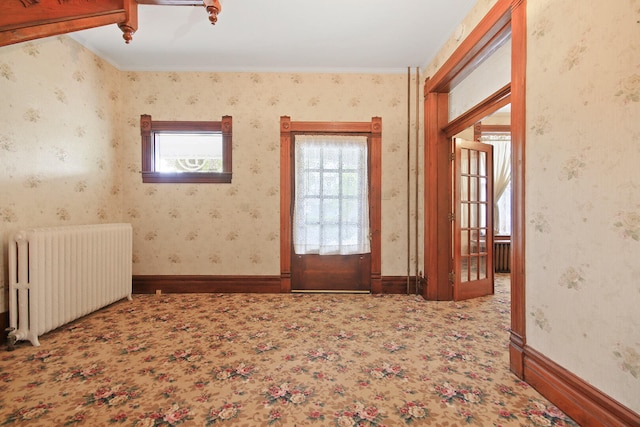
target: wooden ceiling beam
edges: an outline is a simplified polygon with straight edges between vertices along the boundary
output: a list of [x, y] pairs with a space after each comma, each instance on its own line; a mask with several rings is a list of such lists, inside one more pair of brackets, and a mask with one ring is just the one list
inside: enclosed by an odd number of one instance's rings
[[203, 6], [204, 4], [203, 0], [137, 0], [137, 4], [156, 5], [161, 5], [182, 6]]
[[217, 21], [217, 17], [221, 10], [220, 0], [110, 0], [90, 1], [32, 0], [2, 0], [2, 12], [0, 16], [0, 46], [8, 45], [51, 36], [112, 24], [117, 24], [122, 31], [125, 42], [129, 44], [138, 28], [138, 5], [200, 6], [205, 7], [209, 21], [214, 25]]
[[123, 37], [128, 44], [137, 29], [137, 9], [138, 5], [135, 0], [105, 0], [89, 2], [85, 1], [33, 0], [2, 0], [2, 12], [0, 16], [0, 46], [3, 46], [36, 39], [117, 23], [123, 32]]

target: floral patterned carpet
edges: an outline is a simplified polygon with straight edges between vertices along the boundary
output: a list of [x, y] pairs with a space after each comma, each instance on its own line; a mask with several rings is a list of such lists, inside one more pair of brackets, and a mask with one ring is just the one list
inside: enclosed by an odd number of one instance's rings
[[40, 337], [41, 347], [34, 347], [28, 342], [19, 342], [14, 352], [0, 352], [0, 423], [7, 425], [60, 426], [85, 425], [162, 426], [168, 425], [299, 426], [387, 426], [418, 425], [455, 426], [572, 426], [576, 425], [534, 390], [509, 372], [507, 351], [509, 319], [508, 275], [497, 276], [496, 295], [465, 302], [428, 302], [420, 297], [402, 295], [312, 294], [188, 294], [134, 295], [133, 301], [124, 300]]

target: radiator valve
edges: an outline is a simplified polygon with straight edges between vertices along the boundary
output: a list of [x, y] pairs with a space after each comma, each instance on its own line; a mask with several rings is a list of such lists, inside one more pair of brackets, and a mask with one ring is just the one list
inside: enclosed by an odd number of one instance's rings
[[15, 344], [17, 340], [16, 338], [15, 329], [14, 327], [9, 327], [4, 330], [7, 332], [7, 351], [13, 351], [15, 348]]

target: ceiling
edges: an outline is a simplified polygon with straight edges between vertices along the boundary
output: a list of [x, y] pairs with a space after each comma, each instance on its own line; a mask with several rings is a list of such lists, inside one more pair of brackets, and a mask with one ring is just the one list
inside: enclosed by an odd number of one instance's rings
[[463, 30], [460, 24], [476, 2], [476, 0], [250, 0], [221, 0], [222, 10], [215, 25], [210, 24], [204, 6], [139, 5], [138, 29], [130, 44], [125, 44], [117, 24], [72, 33], [70, 36], [119, 69], [131, 71], [162, 71], [359, 72], [390, 73], [406, 72], [407, 67], [424, 67], [429, 63], [447, 40], [455, 33]]

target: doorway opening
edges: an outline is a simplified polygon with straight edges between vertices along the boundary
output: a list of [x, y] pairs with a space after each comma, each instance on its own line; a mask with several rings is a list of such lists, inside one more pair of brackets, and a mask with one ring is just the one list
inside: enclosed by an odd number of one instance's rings
[[[449, 221], [452, 199], [450, 137], [485, 117], [488, 113], [511, 103], [512, 179], [512, 222], [510, 266], [511, 298], [511, 320], [509, 354], [511, 371], [520, 378], [524, 377], [525, 322], [525, 264], [524, 171], [525, 133], [526, 15], [526, 1], [499, 0], [453, 53], [425, 84], [425, 228], [424, 261], [427, 278], [427, 286], [422, 296], [430, 300], [452, 300], [453, 292], [450, 280], [451, 226]], [[449, 120], [449, 92], [509, 40], [511, 41], [510, 58], [510, 83], [454, 120]], [[483, 108], [492, 105], [497, 108]]]
[[494, 243], [494, 273], [511, 273], [511, 234], [512, 230], [511, 219], [512, 196], [511, 163], [511, 142], [510, 105], [502, 108], [473, 125], [473, 140], [489, 144], [494, 147], [494, 177], [493, 181], [494, 209], [493, 219], [494, 223], [493, 231]]

